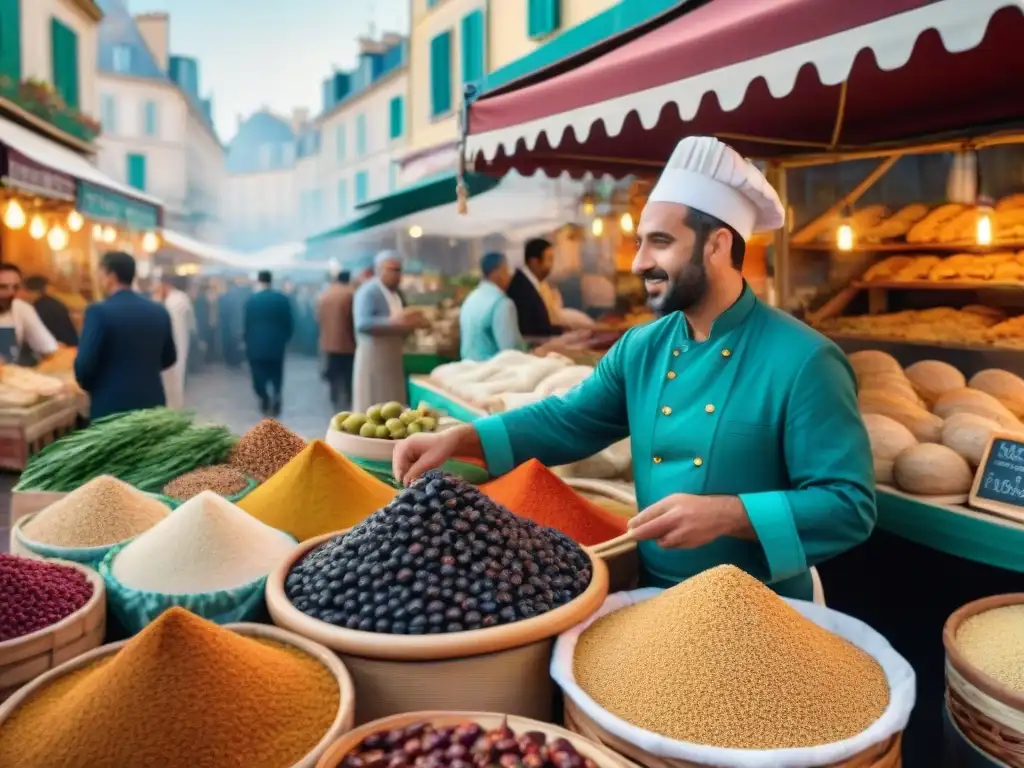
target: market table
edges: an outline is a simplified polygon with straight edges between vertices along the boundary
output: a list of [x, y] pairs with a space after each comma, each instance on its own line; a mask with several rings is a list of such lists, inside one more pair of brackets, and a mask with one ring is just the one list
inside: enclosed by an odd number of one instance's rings
[[426, 376], [420, 375], [414, 375], [409, 378], [408, 388], [410, 404], [416, 406], [423, 402], [434, 408], [444, 412], [452, 417], [468, 423], [487, 415], [483, 409], [444, 390]]
[[1024, 590], [1024, 525], [961, 507], [928, 504], [900, 492], [878, 491], [878, 528], [864, 545], [819, 567], [830, 607], [862, 619], [889, 639], [895, 649], [911, 663], [917, 674], [918, 700], [904, 739], [904, 765], [908, 768], [933, 768], [944, 765], [961, 765], [943, 745], [944, 679], [945, 654], [942, 642], [943, 623], [956, 609], [973, 600], [995, 594]]

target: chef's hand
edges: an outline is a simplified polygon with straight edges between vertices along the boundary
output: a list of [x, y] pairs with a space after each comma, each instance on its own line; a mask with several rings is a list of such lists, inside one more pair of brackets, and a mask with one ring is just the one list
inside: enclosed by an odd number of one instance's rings
[[704, 496], [688, 494], [673, 494], [652, 505], [630, 520], [629, 527], [632, 538], [639, 540], [655, 540], [660, 547], [667, 549], [679, 548], [688, 549], [703, 546], [723, 536], [731, 536], [747, 539], [753, 538], [753, 531], [741, 501], [736, 496]]
[[398, 442], [393, 455], [393, 476], [406, 487], [427, 471], [438, 468], [455, 456], [474, 458], [483, 458], [482, 446], [475, 429], [468, 424], [459, 427], [432, 434], [421, 433], [412, 435]]

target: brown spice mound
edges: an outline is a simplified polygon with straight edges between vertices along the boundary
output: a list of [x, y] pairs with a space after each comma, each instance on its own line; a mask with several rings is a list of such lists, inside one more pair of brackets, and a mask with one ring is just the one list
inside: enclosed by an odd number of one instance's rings
[[889, 703], [889, 688], [883, 671], [875, 660], [849, 642], [810, 621], [756, 579], [734, 566], [719, 566], [647, 600], [599, 618], [579, 637], [574, 660], [575, 681], [602, 707], [635, 726], [681, 741], [718, 747], [759, 750], [807, 747], [837, 742], [860, 733], [880, 717]]
[[265, 419], [248, 431], [237, 443], [229, 459], [229, 463], [261, 483], [274, 474], [305, 448], [307, 442], [273, 419]]
[[237, 468], [226, 464], [221, 464], [197, 469], [182, 475], [168, 483], [162, 490], [165, 495], [174, 499], [184, 501], [189, 500], [203, 491], [208, 490], [226, 497], [232, 496], [241, 492], [248, 486], [249, 482], [243, 472]]
[[318, 660], [290, 646], [241, 636], [178, 608], [172, 608], [111, 656], [57, 679], [19, 706], [0, 727], [0, 765], [13, 767], [118, 768], [132, 766], [159, 766], [163, 768], [279, 768], [296, 764], [325, 736], [338, 711], [340, 696], [337, 680]]

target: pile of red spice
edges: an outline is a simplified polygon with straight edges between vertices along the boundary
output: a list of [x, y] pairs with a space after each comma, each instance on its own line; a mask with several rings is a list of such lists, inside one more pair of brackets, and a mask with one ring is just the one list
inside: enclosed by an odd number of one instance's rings
[[93, 594], [93, 586], [83, 572], [72, 567], [0, 553], [0, 642], [24, 636], [55, 624], [84, 606]]
[[509, 473], [480, 487], [492, 499], [516, 514], [562, 532], [584, 546], [593, 546], [625, 533], [628, 522], [584, 498], [537, 460], [530, 460]]

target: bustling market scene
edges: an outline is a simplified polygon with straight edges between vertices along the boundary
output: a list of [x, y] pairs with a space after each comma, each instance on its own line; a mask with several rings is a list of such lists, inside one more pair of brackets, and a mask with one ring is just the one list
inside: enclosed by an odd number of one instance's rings
[[382, 0], [280, 4], [185, 0], [0, 0], [0, 768], [1024, 768], [1024, 79], [1024, 0]]

